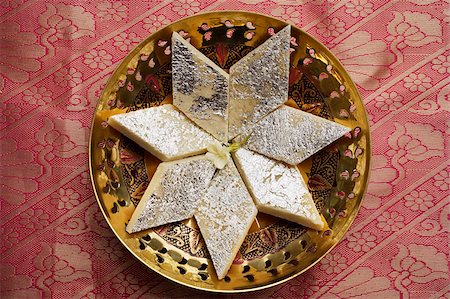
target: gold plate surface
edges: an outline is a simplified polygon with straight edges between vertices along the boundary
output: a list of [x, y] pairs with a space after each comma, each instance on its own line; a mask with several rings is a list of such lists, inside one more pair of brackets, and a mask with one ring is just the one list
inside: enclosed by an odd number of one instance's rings
[[320, 42], [296, 27], [292, 27], [289, 91], [289, 105], [332, 120], [352, 128], [349, 134], [299, 165], [317, 206], [328, 223], [329, 229], [322, 232], [305, 229], [299, 225], [259, 213], [225, 279], [218, 281], [200, 233], [193, 219], [175, 223], [133, 234], [127, 234], [125, 227], [160, 161], [149, 154], [108, 126], [107, 119], [111, 115], [172, 102], [170, 37], [173, 31], [179, 32], [208, 57], [225, 70], [287, 24], [283, 21], [259, 14], [239, 11], [221, 11], [196, 15], [175, 22], [151, 35], [136, 47], [120, 64], [110, 78], [98, 102], [92, 125], [90, 145], [90, 171], [96, 198], [105, 217], [112, 230], [130, 252], [151, 269], [168, 278], [183, 285], [212, 292], [242, 292], [256, 290], [276, 285], [303, 273], [322, 258], [341, 240], [358, 213], [367, 185], [371, 152], [368, 121], [363, 103], [354, 84], [338, 60]]

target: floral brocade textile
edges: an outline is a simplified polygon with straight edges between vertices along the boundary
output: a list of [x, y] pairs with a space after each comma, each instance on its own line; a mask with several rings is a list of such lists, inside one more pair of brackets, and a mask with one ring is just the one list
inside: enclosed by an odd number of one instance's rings
[[[432, 0], [379, 1], [287, 0], [264, 1], [260, 0], [214, 1], [181, 0], [175, 1], [57, 1], [5, 0], [0, 3], [0, 196], [1, 202], [0, 233], [0, 298], [109, 298], [132, 297], [155, 298], [198, 298], [202, 293], [178, 286], [146, 268], [123, 247], [105, 222], [94, 196], [88, 172], [88, 147], [91, 122], [96, 102], [115, 67], [140, 41], [158, 29], [181, 18], [201, 12], [233, 9], [259, 12], [290, 22], [317, 38], [335, 54], [357, 85], [368, 111], [373, 143], [370, 183], [360, 212], [343, 241], [317, 264], [305, 273], [281, 285], [245, 295], [252, 298], [449, 298], [449, 192], [450, 76], [449, 21], [450, 11], [448, 2]], [[265, 239], [269, 244], [275, 236], [269, 230]], [[186, 238], [198, 239], [197, 235], [186, 231]]]

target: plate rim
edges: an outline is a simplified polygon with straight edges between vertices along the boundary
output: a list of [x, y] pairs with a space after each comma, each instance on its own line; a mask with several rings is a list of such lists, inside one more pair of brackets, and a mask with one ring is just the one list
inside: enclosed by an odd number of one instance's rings
[[[257, 12], [241, 10], [213, 10], [199, 13], [178, 19], [158, 29], [146, 37], [140, 42], [130, 51], [125, 56], [114, 69], [106, 82], [101, 94], [98, 98], [93, 114], [90, 129], [88, 155], [90, 180], [95, 198], [106, 221], [110, 229], [123, 246], [140, 262], [159, 275], [179, 285], [201, 291], [213, 293], [232, 294], [253, 292], [262, 290], [277, 286], [295, 278], [303, 274], [317, 264], [337, 246], [342, 241], [358, 215], [366, 195], [371, 174], [370, 172], [372, 160], [372, 147], [370, 126], [368, 120], [368, 115], [361, 95], [354, 82], [338, 58], [319, 40], [292, 22], [276, 18], [266, 14]], [[361, 188], [361, 200], [349, 216], [350, 220], [346, 222], [340, 231], [338, 240], [316, 260], [300, 271], [282, 279], [258, 286], [244, 289], [218, 289], [206, 288], [181, 281], [173, 278], [158, 270], [155, 266], [148, 264], [132, 250], [129, 247], [119, 236], [113, 227], [110, 221], [110, 217], [104, 204], [100, 199], [93, 175], [93, 165], [92, 152], [93, 148], [92, 141], [96, 114], [100, 104], [100, 100], [104, 95], [106, 91], [106, 87], [110, 84], [118, 70], [126, 66], [133, 57], [132, 53], [136, 53], [150, 40], [151, 36], [160, 32], [174, 23], [187, 20], [199, 16], [219, 13], [228, 14], [239, 13], [260, 16], [270, 19], [282, 22], [299, 30], [309, 38], [313, 40], [326, 50], [328, 55], [336, 62], [341, 69], [344, 75], [350, 79], [347, 82], [356, 93], [363, 107], [363, 114], [368, 126], [366, 134], [366, 146], [365, 150], [367, 157], [364, 171], [367, 173], [367, 178]]]

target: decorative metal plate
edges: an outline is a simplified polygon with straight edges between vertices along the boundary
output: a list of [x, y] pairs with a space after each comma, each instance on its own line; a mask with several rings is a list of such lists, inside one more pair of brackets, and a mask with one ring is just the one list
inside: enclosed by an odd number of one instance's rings
[[356, 216], [366, 189], [370, 158], [370, 142], [368, 122], [363, 104], [354, 84], [339, 62], [322, 44], [298, 28], [292, 27], [289, 91], [289, 105], [338, 122], [352, 128], [351, 133], [299, 165], [317, 205], [328, 223], [329, 229], [320, 233], [280, 219], [259, 213], [228, 274], [223, 280], [218, 281], [200, 233], [193, 219], [168, 225], [134, 234], [127, 234], [125, 227], [160, 161], [152, 156], [108, 126], [106, 120], [111, 115], [172, 102], [170, 37], [174, 30], [189, 39], [191, 43], [218, 65], [227, 70], [238, 60], [286, 25], [283, 21], [253, 13], [234, 11], [222, 11], [196, 15], [180, 20], [151, 35], [133, 50], [118, 67], [109, 80], [98, 103], [92, 126], [90, 148], [90, 170], [96, 196], [107, 221], [119, 239], [136, 257], [153, 270], [170, 279], [184, 285], [203, 290], [218, 292], [242, 292], [265, 288], [281, 283], [302, 273], [316, 263], [340, 241]]

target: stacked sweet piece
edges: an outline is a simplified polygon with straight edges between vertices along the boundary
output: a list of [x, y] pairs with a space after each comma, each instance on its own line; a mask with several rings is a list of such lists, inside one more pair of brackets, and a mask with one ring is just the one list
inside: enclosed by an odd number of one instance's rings
[[195, 217], [213, 262], [218, 278], [224, 278], [251, 225], [259, 211], [292, 221], [316, 230], [323, 230], [324, 224], [305, 183], [296, 165], [336, 140], [349, 131], [347, 127], [284, 105], [288, 98], [288, 85], [290, 50], [290, 26], [287, 26], [231, 67], [229, 74], [216, 65], [175, 32], [172, 38], [172, 57], [173, 105], [169, 104], [113, 116], [109, 120], [110, 125], [158, 158], [163, 161], [158, 167], [147, 189], [127, 226], [127, 232], [132, 233], [169, 223]]

